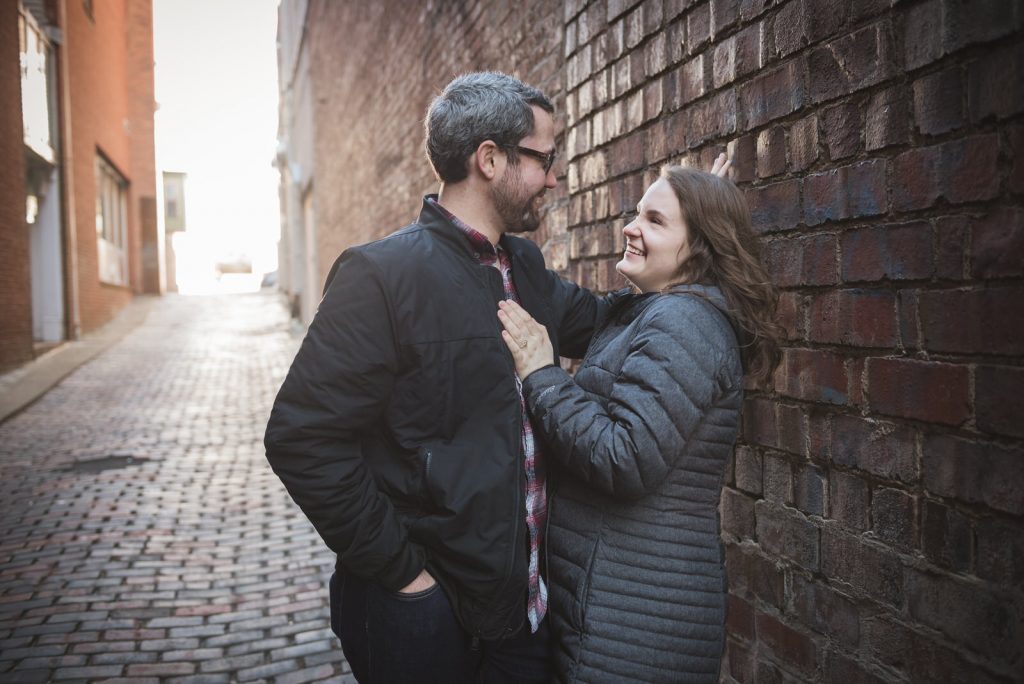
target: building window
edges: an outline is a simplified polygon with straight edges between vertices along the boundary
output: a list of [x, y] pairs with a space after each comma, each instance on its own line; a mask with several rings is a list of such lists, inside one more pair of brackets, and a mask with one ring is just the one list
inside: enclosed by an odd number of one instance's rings
[[99, 278], [103, 282], [118, 285], [128, 285], [127, 232], [127, 183], [114, 167], [102, 157], [96, 156], [96, 224], [98, 247]]

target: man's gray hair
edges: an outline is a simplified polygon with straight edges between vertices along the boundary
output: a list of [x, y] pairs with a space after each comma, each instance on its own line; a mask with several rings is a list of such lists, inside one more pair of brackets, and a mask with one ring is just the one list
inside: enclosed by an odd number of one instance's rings
[[530, 106], [534, 105], [551, 114], [554, 110], [553, 104], [542, 92], [506, 74], [499, 72], [476, 72], [462, 75], [451, 81], [429, 107], [425, 121], [425, 145], [427, 156], [440, 182], [453, 183], [465, 179], [468, 174], [467, 161], [483, 141], [490, 140], [509, 155], [510, 163], [517, 163], [516, 147], [521, 140], [533, 133], [534, 119]]

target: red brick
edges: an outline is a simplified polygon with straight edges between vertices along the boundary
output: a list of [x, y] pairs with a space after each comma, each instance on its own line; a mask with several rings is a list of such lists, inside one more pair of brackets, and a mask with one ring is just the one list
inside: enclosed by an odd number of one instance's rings
[[869, 358], [867, 364], [867, 380], [868, 405], [873, 410], [885, 414], [950, 425], [960, 425], [970, 417], [968, 368], [961, 365], [896, 358]]
[[918, 302], [919, 291], [913, 290], [900, 290], [897, 295], [897, 299], [899, 314], [900, 347], [905, 350], [920, 349]]
[[1019, 394], [1024, 385], [1024, 368], [1007, 366], [998, 366], [978, 365], [975, 371], [976, 424], [979, 430], [986, 432], [1024, 438], [1024, 403], [1020, 399]]
[[971, 274], [973, 278], [984, 280], [1024, 275], [1024, 210], [1019, 207], [999, 207], [972, 222], [971, 241]]
[[765, 233], [795, 228], [800, 223], [800, 182], [796, 180], [788, 180], [763, 186], [748, 188], [745, 192], [751, 211], [752, 227], [756, 233]]
[[[743, 644], [731, 637], [732, 631], [730, 627], [729, 632], [730, 637], [726, 642], [726, 649], [722, 661], [723, 675], [727, 671], [729, 676], [739, 682], [754, 681], [756, 663], [749, 648]], [[751, 625], [753, 624], [751, 616]]]
[[783, 623], [773, 616], [758, 612], [756, 616], [756, 631], [761, 644], [769, 647], [784, 662], [805, 672], [813, 672], [817, 664], [817, 657], [815, 645], [808, 636]]
[[859, 611], [855, 602], [831, 588], [819, 583], [794, 574], [790, 596], [795, 616], [799, 618], [800, 624], [808, 626], [817, 633], [829, 637], [850, 648], [856, 648], [859, 641]]
[[794, 292], [781, 292], [779, 298], [776, 314], [777, 321], [785, 330], [785, 337], [789, 340], [803, 339], [806, 334], [803, 315], [801, 312], [799, 295]]
[[676, 89], [677, 100], [674, 104], [674, 108], [685, 106], [694, 100], [703, 96], [706, 92], [704, 72], [704, 55], [699, 55], [680, 66], [675, 72], [677, 76]]
[[790, 287], [800, 285], [815, 285], [819, 286], [832, 285], [837, 283], [836, 236], [824, 234], [819, 235], [779, 238], [768, 243], [764, 247], [764, 259], [771, 278], [778, 287]]
[[965, 123], [964, 84], [962, 69], [958, 64], [945, 70], [926, 75], [913, 83], [914, 118], [918, 132], [930, 135], [935, 135], [955, 130]]
[[993, 134], [974, 136], [930, 147], [914, 149], [899, 156], [894, 160], [893, 177], [893, 205], [896, 210], [904, 211], [932, 207], [941, 196], [953, 204], [990, 199], [998, 195], [999, 189], [997, 161], [998, 155], [998, 136]]
[[976, 653], [1008, 662], [1022, 651], [1019, 638], [1020, 618], [1012, 604], [999, 594], [961, 578], [914, 570], [907, 573], [907, 608], [912, 618], [944, 634], [956, 643], [965, 645]]
[[972, 290], [943, 290], [920, 292], [919, 309], [924, 348], [930, 351], [1016, 355], [1024, 353], [1024, 308], [1020, 304], [1024, 295], [1024, 288], [1016, 286]]
[[896, 86], [875, 93], [870, 98], [865, 115], [865, 149], [869, 152], [908, 142], [910, 135], [910, 118], [908, 101], [903, 87]]
[[807, 454], [807, 443], [808, 433], [806, 415], [801, 407], [782, 404], [777, 404], [777, 411], [779, 431], [778, 447], [784, 451], [803, 456]]
[[829, 652], [825, 667], [825, 681], [834, 682], [842, 682], [846, 684], [883, 684], [888, 680], [865, 669], [867, 665], [863, 662], [857, 662], [835, 652]]
[[692, 147], [713, 139], [717, 139], [736, 132], [737, 108], [735, 92], [731, 89], [715, 94], [710, 98], [689, 108], [690, 124], [687, 134], [687, 144]]
[[967, 3], [950, 2], [943, 5], [943, 48], [947, 54], [973, 44], [988, 42], [1010, 34], [1019, 26], [1019, 7], [1013, 8], [1001, 0], [977, 0]]
[[834, 404], [846, 404], [848, 396], [848, 385], [844, 358], [831, 352], [819, 350], [790, 348], [784, 350], [783, 359], [775, 375], [775, 390], [787, 396], [812, 401]]
[[870, 160], [807, 176], [803, 184], [803, 217], [806, 225], [813, 226], [829, 221], [877, 215], [887, 212], [886, 165], [885, 160]]
[[842, 268], [842, 279], [844, 283], [855, 283], [859, 281], [913, 281], [927, 279], [932, 273], [932, 226], [923, 221], [854, 229], [844, 232], [840, 238], [840, 249]]
[[737, 636], [750, 640], [754, 638], [754, 611], [750, 603], [730, 593], [727, 599], [727, 611], [726, 624], [729, 634]]
[[886, 479], [912, 483], [918, 481], [916, 435], [912, 429], [892, 423], [863, 418], [856, 416], [839, 415], [832, 418], [830, 453], [832, 462], [841, 466], [854, 468]]
[[758, 127], [768, 122], [779, 119], [803, 107], [806, 102], [806, 90], [804, 84], [805, 65], [803, 59], [798, 57], [774, 69], [759, 74], [738, 88], [740, 120], [742, 129], [747, 130]]
[[954, 509], [932, 500], [924, 499], [921, 506], [922, 523], [921, 528], [921, 547], [924, 554], [931, 562], [941, 567], [960, 572], [968, 570], [971, 560], [972, 536], [970, 520]]
[[877, 543], [869, 542], [865, 538], [849, 534], [834, 525], [827, 525], [822, 529], [821, 546], [822, 572], [832, 580], [848, 584], [858, 592], [876, 600], [894, 606], [901, 606], [904, 594], [904, 569], [897, 556]]
[[1010, 448], [984, 442], [977, 442], [944, 435], [926, 435], [923, 449], [923, 480], [928, 491], [934, 495], [953, 498], [963, 502], [983, 504], [991, 508], [1015, 515], [1021, 515], [1024, 511], [1024, 453], [1020, 448]]
[[812, 297], [808, 314], [809, 325], [808, 336], [809, 341], [864, 347], [895, 347], [897, 339], [895, 296], [890, 290], [837, 290]]
[[947, 216], [936, 219], [936, 241], [937, 245], [935, 274], [939, 279], [960, 280], [965, 279], [967, 256], [967, 247], [969, 231], [969, 221], [967, 216]]
[[812, 102], [817, 103], [837, 98], [884, 81], [895, 73], [895, 69], [887, 22], [879, 22], [859, 30], [847, 36], [841, 37], [811, 51], [808, 60], [808, 71], [810, 76], [809, 95]]
[[754, 503], [757, 540], [762, 550], [774, 557], [783, 557], [812, 572], [817, 571], [820, 563], [819, 546], [819, 531], [816, 526], [795, 510], [779, 504], [763, 500]]
[[766, 178], [783, 173], [786, 169], [786, 150], [784, 129], [779, 125], [762, 130], [757, 136], [757, 173], [760, 178]]
[[822, 129], [831, 160], [835, 161], [854, 155], [859, 151], [861, 144], [861, 134], [863, 130], [862, 117], [863, 106], [858, 102], [853, 100], [848, 100], [822, 110]]
[[731, 37], [714, 46], [712, 53], [712, 83], [714, 88], [718, 89], [736, 80], [736, 46], [735, 37]]

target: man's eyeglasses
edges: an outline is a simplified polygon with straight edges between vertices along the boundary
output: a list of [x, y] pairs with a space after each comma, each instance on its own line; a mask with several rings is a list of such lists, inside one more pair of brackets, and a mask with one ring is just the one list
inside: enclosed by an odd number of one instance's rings
[[545, 175], [550, 172], [556, 157], [556, 151], [546, 153], [521, 146], [517, 146], [516, 149], [519, 153], [532, 157], [538, 160], [542, 163]]

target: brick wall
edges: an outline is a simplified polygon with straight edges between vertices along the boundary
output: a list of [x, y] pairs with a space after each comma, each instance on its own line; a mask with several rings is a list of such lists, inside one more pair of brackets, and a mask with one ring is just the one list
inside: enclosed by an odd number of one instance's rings
[[0, 162], [0, 372], [31, 359], [33, 354], [32, 317], [29, 263], [29, 231], [25, 221], [25, 169], [21, 104], [21, 85], [18, 31], [18, 2], [0, 2], [0, 104]]
[[[145, 18], [151, 15], [150, 0], [121, 0], [93, 3], [93, 20], [87, 16], [82, 2], [68, 3], [65, 50], [68, 50], [72, 157], [71, 169], [74, 198], [79, 306], [82, 331], [87, 333], [108, 321], [131, 300], [134, 291], [141, 292], [153, 282], [143, 278], [141, 208], [146, 198], [155, 197], [155, 178], [153, 169], [152, 88], [152, 59], [146, 59], [147, 50], [151, 52], [152, 28]], [[98, 253], [95, 226], [95, 160], [98, 151], [107, 157], [128, 181], [128, 220], [129, 284], [123, 287], [99, 281]], [[148, 231], [155, 238], [155, 226]]]
[[737, 160], [736, 180], [748, 196], [772, 277], [782, 291], [780, 315], [788, 330], [784, 360], [771, 391], [747, 394], [743, 431], [721, 504], [730, 587], [729, 636], [722, 678], [739, 681], [1019, 681], [1024, 675], [1024, 421], [1017, 393], [1024, 384], [1024, 209], [1024, 57], [1021, 4], [1001, 1], [797, 0], [572, 0], [528, 3], [514, 11], [497, 0], [410, 11], [399, 4], [313, 3], [313, 75], [319, 157], [315, 175], [322, 274], [342, 247], [390, 232], [409, 221], [434, 183], [422, 154], [422, 115], [430, 96], [459, 70], [495, 67], [516, 73], [556, 96], [560, 115], [561, 182], [539, 240], [553, 265], [585, 285], [604, 290], [622, 284], [613, 267], [622, 249], [623, 212], [635, 204], [661, 164], [682, 160], [705, 167], [725, 148]]

